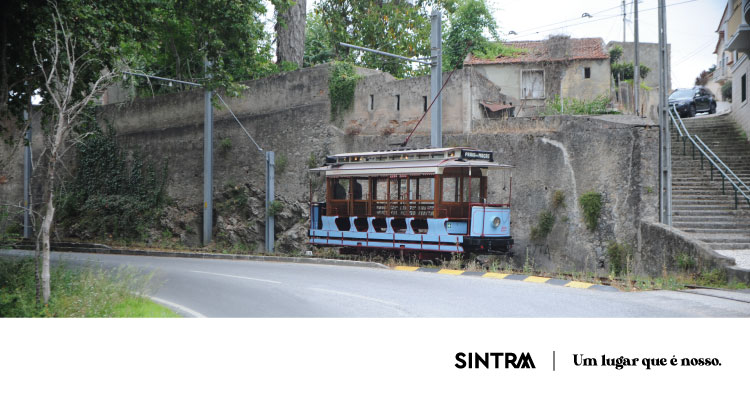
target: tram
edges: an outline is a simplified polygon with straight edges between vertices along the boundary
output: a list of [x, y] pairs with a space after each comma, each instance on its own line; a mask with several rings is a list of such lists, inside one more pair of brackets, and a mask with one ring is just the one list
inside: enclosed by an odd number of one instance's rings
[[[436, 253], [510, 253], [513, 243], [510, 228], [510, 206], [512, 178], [512, 166], [494, 163], [493, 152], [464, 147], [393, 150], [338, 154], [327, 156], [324, 166], [309, 170], [324, 177], [324, 201], [314, 201], [311, 185], [309, 242], [316, 246], [336, 246], [346, 250], [384, 249], [405, 252], [417, 252], [420, 258]], [[502, 199], [494, 204], [488, 201], [489, 177], [501, 180], [492, 185], [492, 197]]]

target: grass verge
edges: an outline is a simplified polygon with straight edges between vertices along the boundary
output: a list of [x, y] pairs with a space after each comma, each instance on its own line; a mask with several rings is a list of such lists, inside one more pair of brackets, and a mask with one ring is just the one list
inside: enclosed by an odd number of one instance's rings
[[107, 270], [95, 268], [84, 268], [70, 269], [63, 266], [51, 268], [51, 296], [48, 305], [37, 304], [36, 292], [34, 260], [30, 258], [25, 259], [0, 259], [0, 317], [130, 317], [134, 318], [147, 317], [177, 317], [178, 315], [167, 308], [135, 293], [147, 294], [152, 288], [152, 275], [142, 273], [133, 268], [117, 268], [113, 270]]

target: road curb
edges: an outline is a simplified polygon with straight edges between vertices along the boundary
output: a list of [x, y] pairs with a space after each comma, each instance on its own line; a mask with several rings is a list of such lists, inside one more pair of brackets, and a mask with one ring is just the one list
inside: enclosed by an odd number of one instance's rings
[[491, 279], [504, 279], [534, 283], [538, 283], [582, 289], [589, 289], [603, 291], [619, 292], [620, 290], [614, 287], [610, 286], [585, 282], [544, 277], [531, 275], [507, 273], [466, 271], [449, 269], [428, 268], [408, 266], [397, 266], [392, 268], [393, 270], [415, 272], [426, 272], [447, 275], [460, 276], [458, 275], [474, 276]]
[[[105, 245], [95, 244], [88, 246], [65, 246], [52, 244], [52, 251], [61, 252], [105, 254], [122, 255], [134, 255], [158, 257], [194, 258], [209, 259], [237, 260], [244, 261], [256, 261], [279, 262], [309, 264], [324, 265], [347, 266], [372, 268], [389, 269], [386, 265], [380, 263], [372, 262], [348, 260], [304, 257], [267, 256], [232, 254], [189, 252], [174, 252], [154, 250], [145, 250], [121, 249], [111, 248]], [[22, 248], [25, 246], [17, 246], [14, 248], [29, 250], [34, 250]]]

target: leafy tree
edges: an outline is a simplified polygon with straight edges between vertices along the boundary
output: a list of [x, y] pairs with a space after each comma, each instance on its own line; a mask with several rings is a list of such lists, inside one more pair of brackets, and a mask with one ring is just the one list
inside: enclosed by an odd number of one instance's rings
[[448, 5], [449, 15], [449, 27], [445, 36], [443, 56], [443, 68], [448, 70], [462, 67], [464, 58], [471, 52], [480, 52], [486, 55], [501, 52], [500, 45], [489, 41], [485, 36], [485, 32], [489, 34], [492, 39], [498, 41], [497, 25], [487, 5], [485, 0], [458, 0]]
[[713, 71], [715, 71], [716, 67], [714, 64], [713, 66], [708, 69], [703, 71], [697, 76], [695, 81], [695, 85], [700, 86], [704, 86], [709, 82], [710, 76]]
[[[623, 48], [619, 45], [615, 45], [609, 52], [611, 68], [611, 72], [615, 80], [615, 84], [619, 86], [620, 79], [625, 80], [629, 80], [634, 79], [634, 65], [632, 62], [624, 63], [619, 61], [623, 53]], [[639, 69], [641, 78], [645, 79], [650, 71], [650, 68], [640, 63]]]
[[330, 40], [330, 37], [322, 20], [321, 14], [314, 12], [308, 14], [306, 21], [306, 27], [304, 53], [304, 67], [309, 67], [315, 65], [332, 61], [335, 58], [334, 47]]
[[[328, 60], [328, 54], [332, 52], [335, 58], [342, 60], [355, 61], [366, 67], [380, 69], [398, 77], [411, 76], [426, 72], [427, 68], [415, 66], [405, 62], [370, 53], [351, 52], [349, 48], [338, 45], [343, 42], [410, 57], [429, 54], [430, 19], [426, 6], [432, 2], [425, 0], [416, 0], [412, 2], [400, 0], [374, 0], [369, 2], [350, 0], [322, 0], [317, 3], [314, 13], [319, 22], [311, 17], [312, 30], [319, 34], [316, 39], [317, 46], [311, 49], [306, 49], [306, 58], [312, 64], [316, 60]], [[323, 39], [323, 29], [327, 38]]]

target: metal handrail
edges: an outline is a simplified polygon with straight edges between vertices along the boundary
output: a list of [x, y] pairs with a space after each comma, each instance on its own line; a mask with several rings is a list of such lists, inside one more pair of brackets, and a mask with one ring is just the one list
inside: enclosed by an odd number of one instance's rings
[[736, 175], [706, 144], [702, 140], [698, 135], [691, 135], [696, 138], [707, 151], [732, 175], [745, 189], [750, 192], [750, 188], [738, 177]]
[[[704, 148], [710, 152], [737, 180], [743, 187], [748, 188], [724, 162], [712, 151], [710, 149], [697, 135], [690, 135], [676, 109], [676, 105], [673, 105], [673, 109], [669, 110], [669, 114], [679, 134], [683, 139], [683, 145], [686, 137], [693, 144], [693, 148], [698, 150], [722, 176], [722, 193], [724, 190], [724, 178], [734, 187], [735, 193], [735, 209], [738, 209], [738, 202], [737, 193], [741, 194], [750, 206], [750, 197], [728, 176], [704, 150]], [[693, 138], [694, 137], [699, 140], [703, 147], [699, 146]], [[685, 134], [679, 129], [681, 124]], [[683, 148], [683, 155], [684, 153], [684, 146]], [[677, 120], [679, 120], [679, 126]]]

